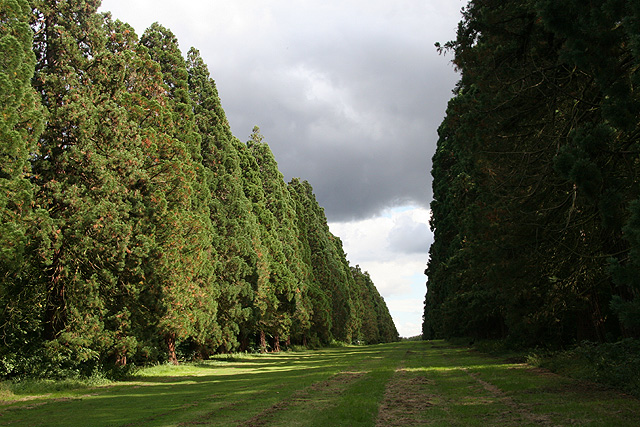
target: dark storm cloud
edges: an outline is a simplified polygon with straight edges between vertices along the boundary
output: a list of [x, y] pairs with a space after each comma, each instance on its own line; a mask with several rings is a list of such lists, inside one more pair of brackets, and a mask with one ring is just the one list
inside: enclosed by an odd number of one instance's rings
[[444, 116], [447, 101], [457, 78], [446, 58], [437, 55], [432, 43], [425, 41], [411, 45], [401, 38], [393, 39], [393, 34], [372, 34], [350, 40], [318, 40], [306, 46], [305, 54], [298, 53], [285, 66], [253, 64], [257, 70], [250, 81], [242, 81], [218, 74], [218, 82], [234, 133], [244, 140], [254, 125], [260, 126], [286, 178], [299, 177], [310, 182], [330, 220], [339, 221], [371, 217], [384, 208], [406, 202], [427, 206], [431, 195], [430, 173], [431, 161], [437, 139], [436, 129]]
[[[286, 179], [299, 177], [310, 182], [330, 221], [341, 221], [371, 217], [385, 208], [405, 203], [427, 206], [431, 195], [430, 173], [431, 161], [437, 139], [436, 129], [444, 116], [446, 105], [457, 77], [447, 57], [439, 56], [433, 47], [436, 41], [444, 42], [454, 37], [462, 1], [447, 2], [399, 0], [287, 1], [192, 1], [185, 3], [197, 16], [184, 12], [176, 13], [171, 1], [155, 0], [149, 10], [156, 14], [142, 24], [133, 23], [140, 32], [153, 21], [158, 21], [175, 31], [184, 52], [193, 44], [199, 49], [215, 80], [234, 134], [244, 142], [257, 124], [270, 146]], [[121, 0], [103, 0], [104, 9], [132, 7]], [[149, 0], [138, 0], [142, 8]]]
[[233, 98], [222, 96], [234, 133], [244, 140], [254, 125], [260, 126], [286, 178], [299, 177], [311, 183], [330, 220], [358, 219], [375, 215], [380, 209], [409, 201], [426, 207], [430, 197], [430, 162], [437, 138], [436, 130], [444, 115], [444, 111], [456, 78], [443, 57], [436, 57], [441, 63], [431, 64], [424, 60], [411, 60], [412, 51], [400, 59], [397, 52], [401, 46], [384, 51], [378, 49], [374, 58], [347, 66], [335, 58], [336, 63], [312, 64], [286, 71], [268, 78], [270, 73], [266, 68], [253, 83], [255, 89], [242, 91], [241, 82], [233, 81], [233, 90], [224, 90], [225, 80], [218, 79], [221, 93], [234, 93]]

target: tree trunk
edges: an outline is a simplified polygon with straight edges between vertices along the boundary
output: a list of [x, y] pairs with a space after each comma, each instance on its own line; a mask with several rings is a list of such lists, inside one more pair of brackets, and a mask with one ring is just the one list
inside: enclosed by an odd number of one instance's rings
[[47, 299], [47, 304], [45, 310], [46, 322], [44, 326], [44, 332], [47, 340], [53, 340], [57, 337], [59, 332], [63, 330], [66, 322], [65, 315], [66, 310], [65, 303], [65, 287], [62, 279], [63, 269], [61, 258], [62, 256], [62, 248], [55, 250], [50, 276], [49, 289]]
[[260, 349], [261, 353], [265, 353], [266, 351], [266, 341], [265, 332], [261, 330], [260, 333]]
[[279, 352], [281, 351], [279, 341], [279, 335], [276, 334], [274, 337], [274, 341], [273, 352]]
[[239, 351], [241, 352], [246, 352], [249, 346], [249, 338], [247, 335], [243, 335], [240, 341], [240, 346]]
[[122, 352], [118, 352], [116, 356], [116, 366], [122, 366], [120, 367], [126, 366], [127, 362], [126, 350], [122, 348]]
[[168, 347], [169, 362], [175, 365], [178, 365], [178, 360], [176, 355], [175, 346], [175, 334], [168, 334], [165, 339]]

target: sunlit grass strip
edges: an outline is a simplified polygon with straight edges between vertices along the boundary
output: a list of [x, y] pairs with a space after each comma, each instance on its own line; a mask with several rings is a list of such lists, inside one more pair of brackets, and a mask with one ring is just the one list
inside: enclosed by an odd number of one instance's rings
[[502, 364], [463, 365], [457, 366], [433, 366], [414, 368], [403, 368], [409, 372], [442, 372], [459, 370], [463, 369], [476, 370], [503, 369], [514, 369], [520, 367], [525, 367], [525, 364], [514, 364], [504, 363]]

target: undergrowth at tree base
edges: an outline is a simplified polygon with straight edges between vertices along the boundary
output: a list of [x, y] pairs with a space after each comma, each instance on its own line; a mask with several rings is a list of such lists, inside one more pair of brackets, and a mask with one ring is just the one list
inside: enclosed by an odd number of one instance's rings
[[609, 343], [600, 343], [585, 341], [574, 345], [566, 349], [558, 350], [538, 347], [534, 348], [515, 348], [505, 340], [470, 341], [469, 339], [457, 338], [449, 340], [452, 344], [465, 345], [470, 345], [479, 351], [514, 361], [519, 361], [579, 380], [589, 381], [610, 387], [630, 394], [636, 397], [640, 397], [640, 340], [631, 338]]

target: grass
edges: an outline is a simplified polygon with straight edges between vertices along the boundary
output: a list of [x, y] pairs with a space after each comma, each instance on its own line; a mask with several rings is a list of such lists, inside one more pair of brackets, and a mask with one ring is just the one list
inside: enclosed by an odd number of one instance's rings
[[176, 366], [163, 365], [143, 369], [130, 381], [112, 382], [99, 379], [83, 382], [47, 382], [0, 385], [0, 425], [87, 426], [118, 426], [133, 425], [156, 426], [203, 425], [289, 426], [460, 425], [559, 425], [576, 424], [624, 426], [637, 424], [640, 401], [605, 388], [559, 376], [523, 363], [515, 363], [440, 341], [427, 342], [405, 341], [386, 345], [333, 348], [314, 351], [286, 352], [277, 354], [220, 356], [204, 362]]

